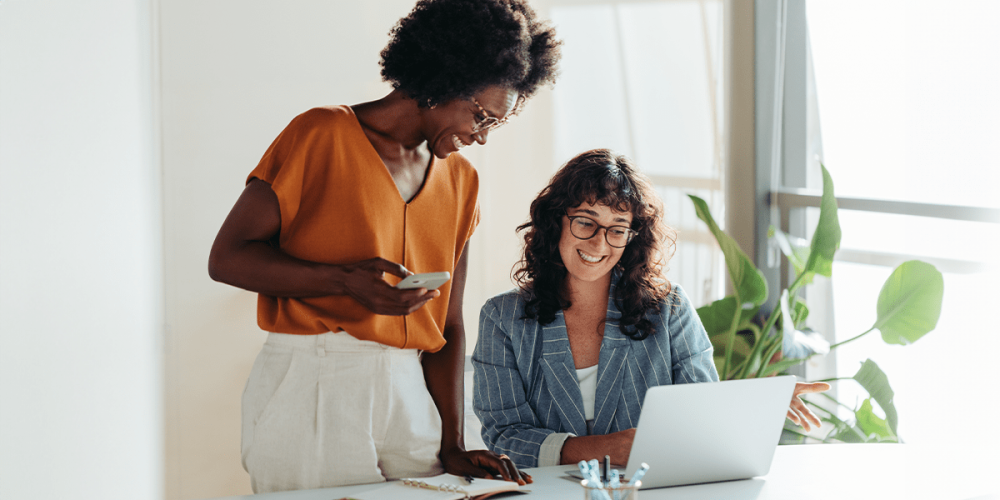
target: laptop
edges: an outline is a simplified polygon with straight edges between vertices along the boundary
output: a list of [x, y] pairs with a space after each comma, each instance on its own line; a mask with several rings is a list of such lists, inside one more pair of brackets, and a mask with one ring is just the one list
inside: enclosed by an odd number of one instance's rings
[[642, 481], [642, 489], [744, 479], [768, 474], [795, 386], [795, 376], [775, 377], [707, 383], [685, 384], [653, 387], [647, 390], [624, 477], [629, 478], [645, 462], [650, 467]]

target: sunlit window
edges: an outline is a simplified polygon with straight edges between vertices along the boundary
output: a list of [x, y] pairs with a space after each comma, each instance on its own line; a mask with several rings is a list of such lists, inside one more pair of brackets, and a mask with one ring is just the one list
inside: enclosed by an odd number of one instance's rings
[[[995, 148], [1000, 136], [1000, 72], [995, 62], [1000, 49], [1000, 32], [994, 28], [1000, 13], [998, 2], [880, 1], [808, 1], [806, 9], [815, 80], [815, 106], [810, 111], [821, 129], [821, 158], [833, 176], [838, 196], [970, 207], [965, 213], [985, 213], [987, 220], [999, 206], [1000, 163]], [[967, 417], [994, 414], [996, 391], [988, 388], [1000, 343], [995, 287], [1000, 224], [944, 218], [841, 210], [842, 248], [834, 265], [832, 282], [836, 342], [850, 338], [872, 327], [879, 290], [894, 266], [912, 258], [928, 261], [944, 273], [945, 287], [941, 317], [937, 329], [911, 346], [885, 345], [876, 332], [835, 351], [837, 375], [851, 377], [866, 358], [873, 358], [886, 373], [896, 395], [900, 436], [906, 441], [937, 446], [997, 439]], [[839, 400], [849, 404], [864, 396], [850, 383], [839, 384]], [[933, 216], [947, 213], [942, 207]]]
[[607, 147], [629, 156], [650, 176], [665, 201], [668, 224], [680, 231], [680, 240], [667, 277], [683, 286], [697, 306], [721, 297], [725, 286], [721, 254], [695, 213], [686, 192], [705, 198], [721, 219], [723, 207], [723, 181], [722, 28], [722, 1], [693, 1], [579, 3], [557, 1], [550, 15], [565, 42], [560, 81], [553, 91], [555, 132], [554, 163], [560, 164], [584, 150]]

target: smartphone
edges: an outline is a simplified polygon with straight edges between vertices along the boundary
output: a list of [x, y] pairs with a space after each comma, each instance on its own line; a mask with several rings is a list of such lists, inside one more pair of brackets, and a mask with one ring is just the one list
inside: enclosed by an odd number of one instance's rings
[[445, 283], [450, 279], [450, 272], [433, 272], [431, 273], [423, 273], [411, 275], [405, 278], [396, 285], [397, 288], [404, 289], [426, 288], [428, 291], [436, 289]]

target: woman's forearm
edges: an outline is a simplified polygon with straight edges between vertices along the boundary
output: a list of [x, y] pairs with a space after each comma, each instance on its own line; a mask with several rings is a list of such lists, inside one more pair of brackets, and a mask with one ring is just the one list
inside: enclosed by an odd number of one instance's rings
[[343, 267], [307, 261], [296, 258], [282, 251], [275, 243], [280, 238], [281, 214], [277, 196], [269, 184], [258, 179], [252, 179], [247, 185], [227, 217], [214, 240], [209, 256], [208, 269], [211, 279], [251, 291], [279, 297], [307, 297], [344, 294], [346, 278]]
[[441, 450], [464, 449], [464, 366], [465, 350], [464, 327], [460, 325], [452, 325], [445, 328], [446, 345], [437, 353], [423, 353], [422, 358], [423, 370], [428, 389], [439, 411], [442, 422], [442, 433]]
[[466, 348], [465, 332], [462, 306], [467, 273], [469, 245], [467, 242], [455, 266], [452, 281], [452, 291], [449, 301], [446, 322], [442, 333], [446, 342], [444, 347], [436, 353], [424, 353], [422, 359], [424, 374], [428, 389], [439, 411], [442, 421], [442, 453], [454, 450], [465, 450], [464, 435], [464, 372]]
[[623, 466], [627, 465], [635, 430], [628, 429], [606, 435], [598, 435], [571, 437], [564, 442], [560, 459], [560, 464], [576, 464], [581, 461], [588, 461], [592, 459], [600, 459], [609, 454], [612, 463]]
[[316, 263], [294, 258], [265, 242], [259, 241], [251, 241], [225, 248], [213, 248], [209, 263], [209, 275], [214, 280], [251, 291], [277, 297], [311, 297], [346, 294], [345, 284], [348, 273], [344, 266]]

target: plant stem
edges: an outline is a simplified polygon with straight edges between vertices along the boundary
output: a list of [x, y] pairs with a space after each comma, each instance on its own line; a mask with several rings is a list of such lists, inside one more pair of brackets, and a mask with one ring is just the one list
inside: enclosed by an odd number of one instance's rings
[[804, 273], [798, 275], [792, 285], [788, 289], [790, 297], [794, 297], [797, 291], [801, 286], [805, 276], [807, 272], [802, 272]]
[[852, 413], [856, 413], [856, 409], [848, 406], [842, 403], [838, 400], [829, 395], [824, 393], [820, 393], [820, 395], [828, 399], [838, 405], [852, 412]]
[[756, 378], [762, 377], [764, 372], [770, 363], [771, 358], [783, 347], [783, 332], [777, 336], [774, 344], [766, 351], [759, 370], [757, 371]]
[[742, 315], [741, 304], [741, 299], [738, 293], [735, 295], [736, 303], [735, 314], [733, 318], [728, 332], [727, 333], [727, 345], [723, 370], [723, 376], [728, 376], [730, 368], [732, 353], [734, 348], [736, 332]]
[[801, 399], [806, 404], [812, 406], [816, 409], [821, 410], [826, 413], [832, 417], [836, 418], [836, 415], [828, 409], [811, 401], [807, 399]]
[[840, 346], [864, 336], [875, 329], [874, 325], [873, 327], [866, 331], [856, 336], [838, 343], [831, 345], [830, 348], [831, 350]]
[[775, 324], [777, 320], [781, 315], [781, 308], [779, 304], [771, 314], [767, 322], [761, 331], [762, 333], [762, 337], [767, 337], [771, 329]]

